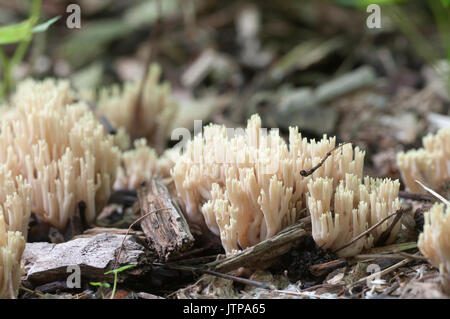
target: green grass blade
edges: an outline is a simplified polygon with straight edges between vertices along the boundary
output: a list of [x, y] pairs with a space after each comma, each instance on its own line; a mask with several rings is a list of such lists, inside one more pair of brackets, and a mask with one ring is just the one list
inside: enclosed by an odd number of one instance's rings
[[61, 18], [61, 16], [57, 16], [45, 22], [34, 27], [32, 30], [33, 33], [37, 33], [46, 31], [49, 27]]
[[7, 44], [16, 43], [29, 40], [31, 36], [32, 27], [30, 19], [21, 22], [16, 24], [0, 27], [0, 45]]

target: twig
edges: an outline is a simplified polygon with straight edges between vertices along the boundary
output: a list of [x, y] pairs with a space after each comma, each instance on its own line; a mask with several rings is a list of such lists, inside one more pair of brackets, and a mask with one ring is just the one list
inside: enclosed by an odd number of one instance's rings
[[321, 167], [326, 160], [331, 156], [334, 151], [347, 144], [355, 144], [352, 141], [348, 142], [342, 143], [338, 145], [331, 150], [327, 152], [325, 156], [319, 163], [308, 170], [301, 170], [300, 173], [303, 177], [306, 177], [313, 174], [317, 169]]
[[406, 257], [412, 259], [423, 261], [424, 261], [428, 262], [428, 259], [426, 257], [417, 255], [418, 254], [411, 254], [403, 252], [399, 252], [398, 254], [404, 257]]
[[387, 254], [359, 254], [354, 256], [353, 258], [357, 260], [370, 260], [383, 258], [392, 259], [402, 259], [406, 257], [396, 253], [393, 254], [389, 253]]
[[366, 252], [369, 254], [379, 254], [396, 253], [417, 248], [417, 242], [415, 241], [411, 241], [413, 242], [408, 242], [396, 244], [393, 244], [381, 247], [377, 247], [373, 248]]
[[400, 253], [396, 253], [390, 254], [391, 253], [385, 254], [360, 254], [353, 257], [354, 258], [358, 260], [379, 259], [379, 258], [396, 259], [401, 259], [408, 258], [423, 261], [427, 261], [427, 258], [422, 256], [418, 256], [413, 254], [403, 253], [405, 252], [398, 252]]
[[355, 284], [362, 283], [373, 278], [380, 277], [380, 278], [385, 275], [391, 272], [396, 269], [401, 267], [407, 264], [413, 260], [411, 258], [407, 258], [385, 269], [360, 279], [353, 284]]
[[415, 180], [419, 185], [429, 192], [438, 199], [444, 203], [448, 206], [450, 206], [450, 202], [441, 195], [432, 189], [428, 187], [422, 183], [418, 180]]
[[386, 230], [382, 233], [378, 239], [375, 244], [375, 247], [382, 246], [384, 246], [383, 245], [389, 237], [392, 231], [392, 230], [399, 221], [402, 216], [403, 216], [404, 210], [402, 209], [400, 209], [397, 213], [394, 219]]
[[202, 273], [207, 274], [218, 277], [231, 280], [237, 282], [247, 285], [255, 286], [256, 287], [270, 290], [274, 290], [275, 288], [274, 286], [266, 283], [252, 280], [232, 275], [218, 272], [212, 270], [195, 267], [190, 266], [178, 265], [173, 265], [157, 263], [153, 263], [154, 265], [163, 266], [173, 269], [179, 270], [183, 270]]
[[296, 291], [280, 290], [274, 290], [272, 291], [280, 294], [284, 294], [293, 296], [306, 297], [310, 298], [327, 299], [335, 299], [334, 297], [318, 295], [317, 294], [313, 294], [300, 291]]
[[387, 216], [365, 231], [351, 240], [350, 242], [332, 252], [335, 253], [351, 245], [355, 242], [357, 241], [379, 226], [385, 221], [392, 217], [393, 216], [399, 213], [402, 209], [400, 207], [400, 209], [393, 213]]
[[309, 270], [312, 275], [316, 277], [321, 277], [326, 275], [336, 269], [341, 268], [345, 266], [347, 266], [347, 260], [343, 258], [339, 259], [338, 259], [323, 263], [310, 266]]
[[38, 292], [25, 287], [26, 286], [20, 285], [20, 289], [27, 292], [35, 295], [41, 298], [45, 295], [43, 294]]
[[398, 196], [405, 199], [409, 199], [417, 201], [426, 201], [428, 202], [433, 200], [431, 197], [424, 194], [414, 193], [412, 193], [404, 191], [399, 191], [399, 192]]
[[109, 134], [113, 135], [117, 134], [117, 130], [111, 123], [106, 116], [103, 115], [98, 112], [97, 104], [93, 102], [88, 101], [84, 101], [89, 107], [101, 123], [103, 126], [107, 134]]

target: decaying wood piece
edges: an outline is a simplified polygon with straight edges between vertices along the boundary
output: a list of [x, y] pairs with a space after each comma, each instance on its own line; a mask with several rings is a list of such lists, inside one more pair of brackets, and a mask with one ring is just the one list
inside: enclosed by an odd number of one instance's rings
[[255, 245], [228, 257], [206, 264], [207, 267], [218, 272], [228, 272], [241, 267], [246, 267], [252, 269], [256, 268], [260, 270], [269, 267], [277, 258], [286, 253], [292, 248], [299, 244], [303, 238], [311, 234], [306, 229], [308, 217], [306, 217], [295, 224], [285, 229], [273, 237], [263, 241]]
[[[122, 245], [124, 235], [120, 235], [107, 233], [103, 233], [86, 238], [77, 238], [61, 244], [56, 244], [44, 242], [32, 243], [27, 243], [22, 258], [22, 262], [24, 263], [28, 281], [35, 285], [47, 283], [55, 281], [66, 281], [74, 271], [71, 267], [78, 266], [79, 268], [82, 282], [93, 281], [111, 281], [111, 275], [103, 275], [114, 267], [116, 257]], [[119, 275], [126, 276], [130, 275], [135, 276], [141, 275], [151, 270], [151, 264], [154, 259], [149, 251], [145, 247], [138, 243], [133, 236], [127, 236], [123, 246], [121, 255], [118, 263], [118, 267], [129, 265], [135, 265], [137, 266]]]
[[169, 261], [172, 257], [176, 257], [192, 247], [194, 243], [194, 238], [190, 231], [188, 224], [178, 207], [172, 199], [168, 190], [164, 184], [158, 179], [154, 179], [143, 184], [138, 190], [138, 197], [140, 206], [141, 216], [147, 216], [141, 222], [141, 227], [150, 243], [158, 255], [159, 259], [163, 261]]

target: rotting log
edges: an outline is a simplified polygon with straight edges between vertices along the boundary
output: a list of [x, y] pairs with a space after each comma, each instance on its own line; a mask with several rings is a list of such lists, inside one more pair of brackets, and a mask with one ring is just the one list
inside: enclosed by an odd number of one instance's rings
[[160, 179], [155, 178], [150, 181], [142, 184], [137, 191], [141, 215], [143, 218], [141, 222], [141, 227], [151, 246], [157, 254], [160, 261], [168, 261], [172, 258], [180, 255], [192, 247], [194, 243], [194, 238], [190, 230], [187, 222], [176, 203], [172, 199], [172, 198], [167, 188]]
[[308, 223], [309, 217], [306, 217], [295, 224], [283, 230], [272, 238], [269, 238], [255, 245], [228, 257], [206, 264], [206, 267], [215, 271], [224, 273], [243, 267], [251, 269], [264, 269], [270, 266], [279, 257], [285, 254], [292, 248], [298, 245], [305, 237], [310, 235], [310, 232], [305, 229]]

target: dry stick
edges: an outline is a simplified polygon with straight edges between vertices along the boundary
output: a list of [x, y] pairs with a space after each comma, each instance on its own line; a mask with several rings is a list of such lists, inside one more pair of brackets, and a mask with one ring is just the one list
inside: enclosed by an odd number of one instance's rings
[[409, 199], [417, 201], [425, 201], [429, 202], [434, 200], [433, 199], [432, 197], [425, 194], [412, 193], [404, 191], [399, 191], [399, 192], [398, 196], [405, 199]]
[[155, 210], [151, 211], [140, 217], [133, 222], [129, 227], [122, 241], [121, 246], [115, 261], [114, 268], [112, 269], [116, 269], [123, 247], [126, 237], [128, 236], [131, 229], [134, 225], [150, 215], [150, 214], [155, 213], [159, 211], [165, 210], [169, 210], [172, 208], [165, 207]]
[[35, 295], [41, 298], [44, 297], [44, 294], [38, 292], [30, 289], [22, 285], [20, 285], [20, 289], [24, 291]]
[[300, 173], [303, 177], [306, 177], [313, 174], [317, 169], [321, 167], [328, 157], [330, 157], [334, 151], [345, 145], [350, 143], [350, 144], [354, 145], [355, 144], [351, 141], [349, 142], [342, 143], [335, 147], [331, 150], [327, 152], [325, 156], [319, 163], [308, 170], [301, 170]]
[[395, 213], [398, 213], [387, 229], [382, 233], [378, 239], [375, 244], [375, 247], [381, 246], [385, 243], [388, 238], [394, 227], [403, 215], [404, 211], [403, 209], [398, 209], [400, 210]]
[[90, 109], [101, 123], [107, 133], [113, 135], [117, 134], [117, 130], [116, 129], [111, 123], [106, 116], [103, 115], [98, 113], [97, 108], [97, 104], [93, 102], [85, 101], [83, 102], [87, 103]]
[[240, 277], [213, 271], [212, 270], [202, 269], [201, 271], [207, 274], [208, 274], [226, 279], [229, 279], [233, 281], [248, 285], [250, 285], [261, 288], [266, 289], [272, 290], [276, 288], [272, 285], [262, 282], [252, 280]]
[[353, 284], [362, 283], [373, 278], [375, 278], [379, 276], [380, 278], [385, 275], [396, 269], [405, 265], [412, 261], [412, 259], [411, 258], [407, 258], [385, 269], [378, 272], [372, 274], [366, 277], [362, 278]]
[[412, 259], [428, 262], [428, 259], [426, 257], [417, 255], [417, 253], [415, 254], [411, 254], [403, 252], [399, 252], [398, 254], [403, 257], [406, 257]]
[[441, 201], [448, 206], [450, 206], [450, 201], [445, 198], [441, 195], [432, 189], [428, 187], [422, 183], [418, 180], [415, 180], [420, 186], [430, 193], [435, 197]]
[[176, 265], [165, 264], [159, 263], [152, 263], [155, 265], [167, 267], [173, 269], [179, 270], [183, 270], [195, 272], [199, 272], [230, 280], [244, 284], [270, 290], [274, 290], [275, 288], [274, 286], [266, 283], [252, 280], [240, 277], [222, 273], [206, 269], [188, 266]]
[[275, 289], [277, 290], [273, 290], [273, 292], [281, 294], [284, 294], [293, 296], [306, 297], [310, 298], [327, 299], [336, 299], [333, 297], [331, 297], [314, 294], [308, 294], [307, 291], [295, 291], [281, 290]]
[[377, 259], [381, 258], [392, 259], [403, 259], [408, 256], [405, 256], [401, 255], [398, 253], [390, 254], [392, 253], [385, 254], [382, 253], [378, 254], [363, 254], [355, 255], [353, 258], [357, 260], [362, 260]]
[[403, 253], [405, 252], [401, 252], [392, 254], [391, 253], [385, 254], [360, 254], [353, 257], [354, 258], [358, 260], [377, 259], [377, 258], [396, 259], [401, 259], [408, 258], [423, 261], [427, 261], [427, 258], [422, 256], [418, 256], [413, 254]]
[[360, 239], [365, 236], [374, 229], [381, 225], [383, 222], [387, 220], [393, 216], [397, 214], [402, 210], [400, 209], [395, 212], [387, 216], [365, 231], [351, 240], [351, 241], [338, 249], [337, 249], [332, 253], [336, 253], [341, 250], [349, 246]]

